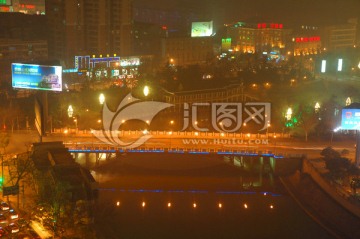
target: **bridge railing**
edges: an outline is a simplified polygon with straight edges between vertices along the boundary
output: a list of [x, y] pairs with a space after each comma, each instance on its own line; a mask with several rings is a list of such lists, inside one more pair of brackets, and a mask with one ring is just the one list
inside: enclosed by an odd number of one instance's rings
[[[279, 133], [273, 132], [269, 133], [263, 132], [265, 133], [259, 133], [255, 134], [247, 133], [212, 132], [187, 131], [156, 131], [126, 130], [120, 131], [113, 131], [112, 134], [121, 137], [133, 137], [140, 136], [145, 134], [160, 138], [163, 137], [182, 138], [191, 137], [191, 138], [195, 137], [212, 138], [236, 138], [243, 139], [247, 138], [250, 139], [273, 138], [290, 138], [290, 134], [286, 133]], [[63, 128], [59, 129], [53, 129], [52, 134], [60, 134], [63, 136], [73, 136], [90, 137], [94, 137], [94, 131], [90, 130], [80, 130], [72, 128]], [[110, 131], [103, 131], [109, 135]]]

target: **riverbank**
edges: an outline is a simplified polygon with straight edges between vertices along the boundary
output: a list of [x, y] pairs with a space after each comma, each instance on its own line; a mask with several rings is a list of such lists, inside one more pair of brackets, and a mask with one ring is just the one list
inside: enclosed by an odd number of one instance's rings
[[[354, 204], [345, 204], [348, 206], [344, 206], [343, 201], [339, 200], [342, 196], [345, 201], [346, 197], [337, 193], [345, 193], [345, 191], [339, 191], [334, 185], [330, 188], [330, 183], [321, 181], [322, 180], [326, 181], [323, 174], [324, 170], [321, 169], [321, 163], [317, 160], [312, 160], [304, 159], [305, 170], [302, 173], [298, 172], [290, 176], [282, 178], [282, 181], [284, 185], [302, 208], [303, 208], [305, 212], [336, 238], [347, 238], [351, 239], [360, 238], [360, 219], [355, 212], [360, 209]], [[317, 170], [316, 167], [320, 167]], [[310, 170], [311, 167], [314, 170]]]

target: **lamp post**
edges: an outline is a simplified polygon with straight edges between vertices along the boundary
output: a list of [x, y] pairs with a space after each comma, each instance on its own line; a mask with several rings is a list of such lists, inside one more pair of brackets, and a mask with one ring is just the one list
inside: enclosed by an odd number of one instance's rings
[[320, 115], [320, 108], [321, 108], [319, 103], [317, 101], [314, 108], [315, 112], [316, 115], [317, 113], [318, 120], [321, 120]]
[[268, 130], [271, 125], [269, 121], [268, 120], [266, 131], [266, 136], [268, 140], [269, 133]]
[[77, 117], [74, 117], [75, 129], [76, 127], [76, 133], [78, 130], [78, 122]]
[[67, 110], [68, 116], [69, 118], [73, 117], [74, 110], [73, 109], [72, 105], [69, 105]]
[[102, 92], [99, 96], [99, 101], [100, 105], [103, 105], [105, 101], [105, 96]]

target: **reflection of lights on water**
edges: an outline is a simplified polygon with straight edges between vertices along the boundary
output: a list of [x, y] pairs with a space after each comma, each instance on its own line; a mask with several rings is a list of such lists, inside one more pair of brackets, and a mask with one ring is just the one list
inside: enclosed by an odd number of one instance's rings
[[[271, 210], [275, 209], [275, 208], [274, 204], [269, 204], [264, 208], [270, 208]], [[223, 208], [223, 204], [222, 202], [218, 202], [217, 205], [218, 209], [222, 209]], [[173, 204], [171, 202], [167, 202], [166, 205], [169, 209], [173, 207]], [[198, 207], [197, 203], [195, 202], [192, 203], [192, 208], [195, 209]], [[122, 205], [120, 201], [116, 201], [116, 207], [120, 207]], [[141, 207], [144, 208], [146, 207], [146, 202], [144, 201], [141, 202]], [[249, 209], [249, 205], [246, 203], [243, 204], [244, 209]], [[264, 194], [266, 194], [265, 192]]]

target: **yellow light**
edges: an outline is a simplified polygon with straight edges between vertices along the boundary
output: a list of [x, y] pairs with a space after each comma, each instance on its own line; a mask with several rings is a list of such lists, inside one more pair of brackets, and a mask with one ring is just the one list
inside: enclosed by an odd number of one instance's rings
[[104, 104], [105, 100], [105, 96], [102, 92], [99, 96], [99, 101], [101, 105]]
[[248, 206], [245, 202], [244, 207], [246, 210], [248, 207]]
[[148, 96], [150, 91], [148, 86], [145, 86], [143, 90], [143, 93], [145, 97]]
[[168, 209], [169, 208], [172, 206], [170, 202], [167, 204]]
[[195, 132], [195, 136], [198, 136], [198, 132]]
[[272, 205], [270, 205], [270, 209], [273, 209], [275, 207]]
[[222, 208], [222, 203], [219, 203], [218, 206], [220, 208]]
[[142, 206], [143, 208], [147, 205], [146, 204], [145, 202], [142, 202]]
[[120, 206], [120, 201], [117, 201], [116, 206]]
[[224, 137], [225, 134], [223, 133], [219, 134], [222, 136], [220, 137]]
[[193, 208], [196, 208], [197, 206], [197, 204], [195, 203], [193, 203]]

